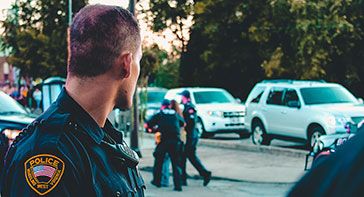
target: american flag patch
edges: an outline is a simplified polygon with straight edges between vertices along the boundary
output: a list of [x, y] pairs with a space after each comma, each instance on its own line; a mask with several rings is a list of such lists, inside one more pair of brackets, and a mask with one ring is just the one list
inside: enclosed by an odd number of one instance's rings
[[50, 166], [42, 165], [38, 166], [36, 166], [33, 168], [34, 176], [36, 177], [45, 176], [51, 178], [53, 177], [51, 176], [53, 176], [56, 169]]

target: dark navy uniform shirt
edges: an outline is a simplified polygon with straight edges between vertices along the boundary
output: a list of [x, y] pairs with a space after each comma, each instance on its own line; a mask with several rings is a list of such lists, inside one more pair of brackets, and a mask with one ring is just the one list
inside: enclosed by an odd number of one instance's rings
[[145, 185], [142, 178], [135, 165], [131, 165], [122, 157], [110, 148], [117, 144], [121, 145], [121, 149], [134, 156], [132, 151], [126, 146], [122, 135], [119, 131], [115, 130], [108, 120], [104, 128], [100, 128], [91, 116], [76, 102], [68, 95], [64, 88], [56, 102], [52, 104], [50, 108], [25, 129], [15, 141], [12, 146], [7, 155], [4, 168], [2, 172], [1, 185], [1, 196], [37, 196], [41, 195], [58, 196], [144, 196]]
[[344, 144], [338, 147], [338, 149], [324, 160], [320, 162], [309, 171], [293, 188], [288, 195], [293, 197], [298, 196], [323, 196], [331, 197], [354, 196], [363, 196], [364, 192], [364, 127], [360, 127], [357, 132], [358, 133]]
[[149, 127], [153, 127], [158, 125], [158, 130], [161, 134], [162, 138], [163, 141], [168, 140], [179, 140], [180, 138], [180, 129], [185, 123], [182, 117], [178, 114], [177, 114], [175, 110], [169, 109], [163, 109], [153, 116], [151, 118], [147, 123]]
[[186, 122], [186, 127], [185, 127], [187, 135], [187, 138], [198, 138], [198, 134], [196, 130], [197, 114], [197, 112], [194, 105], [190, 102], [186, 102], [188, 103], [184, 104], [184, 108], [183, 113], [184, 119]]

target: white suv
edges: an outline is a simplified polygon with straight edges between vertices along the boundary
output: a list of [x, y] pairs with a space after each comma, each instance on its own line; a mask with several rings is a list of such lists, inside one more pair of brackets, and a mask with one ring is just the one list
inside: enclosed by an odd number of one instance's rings
[[356, 124], [364, 120], [364, 107], [362, 100], [354, 97], [349, 91], [339, 84], [331, 83], [320, 81], [278, 80], [265, 80], [259, 83], [253, 88], [248, 97], [246, 103], [246, 112], [245, 123], [248, 129], [250, 129], [253, 143], [256, 144], [269, 145], [272, 138], [289, 139], [304, 139], [307, 143], [308, 147], [311, 147], [317, 138], [324, 134], [329, 134], [346, 132], [347, 122]]
[[200, 133], [202, 137], [212, 137], [215, 133], [224, 132], [231, 132], [238, 133], [240, 137], [246, 136], [247, 132], [244, 125], [245, 107], [243, 104], [237, 102], [232, 95], [223, 89], [217, 88], [178, 88], [174, 89], [170, 89], [165, 96], [166, 99], [173, 99], [180, 103], [181, 101], [181, 95], [178, 95], [184, 90], [190, 91], [191, 97], [191, 101], [196, 107], [198, 118], [198, 123], [196, 126]]

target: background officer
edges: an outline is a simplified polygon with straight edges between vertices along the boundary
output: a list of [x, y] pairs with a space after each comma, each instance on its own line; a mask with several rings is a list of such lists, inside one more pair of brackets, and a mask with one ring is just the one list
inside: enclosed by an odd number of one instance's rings
[[70, 29], [68, 69], [66, 84], [58, 98], [40, 117], [25, 129], [13, 143], [6, 157], [6, 161], [1, 180], [1, 196], [36, 196], [40, 195], [59, 196], [144, 196], [144, 183], [137, 169], [138, 159], [135, 152], [126, 146], [121, 132], [115, 130], [107, 118], [108, 114], [116, 107], [122, 109], [130, 109], [140, 69], [139, 63], [142, 56], [140, 30], [137, 22], [130, 12], [120, 7], [97, 4], [84, 7], [76, 15]]
[[211, 178], [211, 172], [207, 170], [201, 162], [196, 153], [196, 148], [198, 141], [199, 137], [196, 128], [197, 116], [195, 106], [191, 103], [190, 94], [189, 90], [185, 90], [181, 93], [182, 97], [182, 102], [184, 105], [183, 115], [186, 123], [185, 129], [187, 134], [186, 137], [186, 141], [181, 167], [182, 165], [182, 184], [187, 185], [186, 161], [187, 157], [191, 163], [203, 178], [203, 186], [207, 186]]
[[182, 117], [174, 110], [169, 108], [170, 104], [169, 100], [164, 99], [162, 102], [162, 106], [160, 111], [151, 118], [147, 123], [148, 127], [153, 127], [157, 126], [158, 130], [161, 134], [161, 142], [157, 146], [154, 153], [155, 159], [155, 165], [153, 171], [153, 176], [152, 184], [160, 188], [161, 184], [162, 167], [164, 159], [167, 153], [169, 154], [172, 164], [173, 175], [174, 185], [174, 190], [178, 191], [182, 191], [181, 182], [181, 171], [179, 165], [182, 152], [182, 147], [183, 145], [180, 139], [180, 129], [185, 123]]

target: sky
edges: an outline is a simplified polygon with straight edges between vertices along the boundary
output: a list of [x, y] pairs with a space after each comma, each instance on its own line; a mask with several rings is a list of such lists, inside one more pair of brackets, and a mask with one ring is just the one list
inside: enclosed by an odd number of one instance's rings
[[[142, 37], [144, 38], [144, 43], [145, 43], [149, 45], [153, 43], [157, 43], [161, 48], [167, 50], [167, 51], [171, 51], [173, 47], [171, 43], [172, 43], [175, 38], [174, 39], [173, 33], [169, 30], [162, 32], [161, 35], [157, 35], [150, 30], [148, 29], [146, 24], [140, 23]], [[110, 5], [118, 5], [127, 8], [129, 0], [89, 0], [89, 4], [93, 4], [100, 3]], [[0, 0], [0, 20], [4, 20], [4, 19], [6, 15], [6, 10], [10, 8], [12, 3], [16, 1], [14, 0]], [[143, 0], [140, 2], [145, 3], [146, 1], [147, 0]]]
[[[121, 6], [125, 8], [128, 6], [128, 0], [89, 0], [89, 3], [92, 4], [100, 3], [110, 5], [117, 5]], [[1, 11], [0, 16], [0, 20], [4, 18], [5, 13], [4, 12], [3, 13], [4, 9], [8, 9], [10, 8], [12, 3], [16, 1], [14, 0], [1, 0], [0, 5], [0, 9]]]

